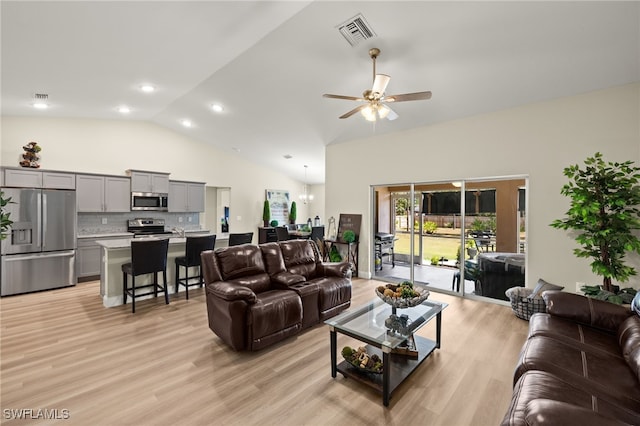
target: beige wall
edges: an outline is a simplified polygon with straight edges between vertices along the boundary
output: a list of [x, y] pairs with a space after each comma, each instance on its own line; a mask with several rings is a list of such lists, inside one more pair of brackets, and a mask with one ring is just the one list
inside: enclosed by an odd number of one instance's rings
[[[41, 168], [54, 170], [124, 175], [127, 169], [134, 169], [169, 172], [171, 179], [206, 182], [207, 186], [231, 188], [231, 207], [230, 230], [234, 232], [255, 231], [254, 237], [257, 242], [257, 227], [262, 221], [262, 205], [265, 198], [265, 189], [288, 189], [296, 200], [302, 190], [302, 182], [296, 181], [278, 172], [247, 161], [230, 151], [222, 151], [149, 122], [115, 120], [69, 119], [49, 119], [18, 117], [2, 117], [2, 125], [0, 147], [0, 166], [16, 166], [24, 144], [35, 140], [42, 148]], [[304, 205], [299, 205], [299, 215], [306, 218], [309, 213]]]
[[[587, 260], [576, 258], [572, 252], [576, 242], [570, 236], [549, 226], [550, 221], [564, 216], [569, 203], [559, 192], [565, 181], [562, 171], [567, 165], [579, 163], [597, 151], [603, 152], [606, 160], [617, 161], [633, 160], [640, 163], [640, 84], [633, 84], [566, 98], [543, 102], [407, 131], [377, 136], [342, 144], [328, 145], [326, 155], [326, 192], [332, 195], [326, 199], [326, 215], [338, 217], [341, 212], [361, 213], [363, 217], [359, 265], [361, 276], [370, 273], [371, 205], [370, 185], [413, 182], [454, 181], [469, 178], [486, 178], [519, 175], [529, 176], [527, 285], [532, 286], [539, 277], [566, 285], [568, 290], [575, 291], [575, 282], [600, 283], [600, 279], [592, 274]], [[631, 262], [640, 270], [640, 259], [635, 255]], [[379, 168], [381, 156], [390, 167]], [[640, 287], [638, 277], [630, 284]]]

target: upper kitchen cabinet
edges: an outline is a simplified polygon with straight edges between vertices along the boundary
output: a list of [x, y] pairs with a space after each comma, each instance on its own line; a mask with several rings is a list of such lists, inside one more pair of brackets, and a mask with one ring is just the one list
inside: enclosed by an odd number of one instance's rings
[[19, 187], [42, 188], [42, 172], [26, 169], [5, 169], [4, 172], [5, 177], [4, 180], [4, 185], [8, 187]]
[[169, 192], [169, 173], [153, 172], [133, 170], [129, 170], [127, 171], [131, 178], [131, 192], [158, 193], [163, 193], [165, 194]]
[[78, 212], [130, 212], [130, 179], [125, 177], [106, 176], [96, 175], [77, 175], [77, 206]]
[[174, 181], [170, 181], [169, 186], [169, 193], [168, 204], [169, 212], [203, 212], [205, 209], [205, 187], [204, 183], [196, 182]]
[[50, 172], [42, 171], [43, 179], [43, 188], [50, 189], [76, 189], [76, 174], [66, 173]]
[[65, 173], [25, 169], [4, 169], [4, 186], [11, 187], [41, 188], [50, 189], [76, 189], [75, 178], [75, 174], [71, 173]]

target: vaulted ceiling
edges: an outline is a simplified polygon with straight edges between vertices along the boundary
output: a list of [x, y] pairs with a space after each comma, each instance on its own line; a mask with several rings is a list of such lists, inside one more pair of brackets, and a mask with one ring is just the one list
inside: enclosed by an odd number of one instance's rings
[[[640, 2], [536, 2], [332, 1], [104, 1], [6, 1], [1, 2], [2, 70], [1, 115], [146, 120], [281, 171], [299, 180], [304, 180], [304, 165], [308, 165], [308, 183], [324, 182], [324, 148], [329, 144], [412, 128], [521, 105], [640, 81]], [[393, 104], [399, 119], [371, 124], [358, 115], [342, 121], [337, 117], [356, 106], [355, 102], [322, 98], [323, 92], [359, 96], [371, 86], [371, 61], [367, 52], [373, 46], [381, 49], [376, 71], [392, 76], [387, 92], [392, 94], [428, 90], [434, 94], [431, 100]], [[361, 13], [375, 35], [352, 46], [339, 31], [337, 26]], [[49, 94], [50, 109], [36, 110], [32, 106], [34, 93]], [[150, 95], [140, 92], [141, 84], [152, 83], [157, 90]], [[119, 105], [128, 105], [132, 111], [123, 116], [116, 110]], [[218, 102], [225, 110], [216, 114], [209, 106]], [[193, 123], [189, 129], [180, 124], [185, 118]]]

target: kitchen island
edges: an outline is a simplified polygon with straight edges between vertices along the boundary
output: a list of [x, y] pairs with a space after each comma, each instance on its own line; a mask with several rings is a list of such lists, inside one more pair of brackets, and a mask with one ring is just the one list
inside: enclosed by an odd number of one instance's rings
[[[130, 246], [132, 238], [105, 239], [97, 242], [101, 249], [100, 293], [105, 307], [121, 306], [123, 302], [122, 287], [122, 265], [131, 261], [131, 251]], [[186, 238], [178, 237], [170, 237], [167, 259], [167, 280], [170, 297], [175, 291], [175, 258], [185, 255]], [[217, 234], [215, 248], [225, 247], [228, 243], [228, 234]], [[140, 276], [136, 278], [137, 283], [142, 284], [152, 282], [152, 275]], [[159, 274], [158, 278], [161, 282], [163, 274]], [[147, 239], [163, 237], [143, 237]], [[189, 235], [199, 235], [201, 234], [189, 233]], [[184, 291], [184, 287], [180, 287], [180, 291]]]

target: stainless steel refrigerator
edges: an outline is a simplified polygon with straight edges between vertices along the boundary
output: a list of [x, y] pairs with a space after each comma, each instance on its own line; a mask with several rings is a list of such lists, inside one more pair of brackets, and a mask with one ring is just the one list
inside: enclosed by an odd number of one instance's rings
[[2, 188], [5, 198], [10, 197], [12, 202], [4, 207], [10, 214], [10, 219], [14, 222], [6, 239], [2, 240], [0, 248], [1, 267], [0, 296], [10, 295], [76, 285], [75, 266], [76, 244], [76, 192], [71, 190], [59, 190], [20, 188]]

